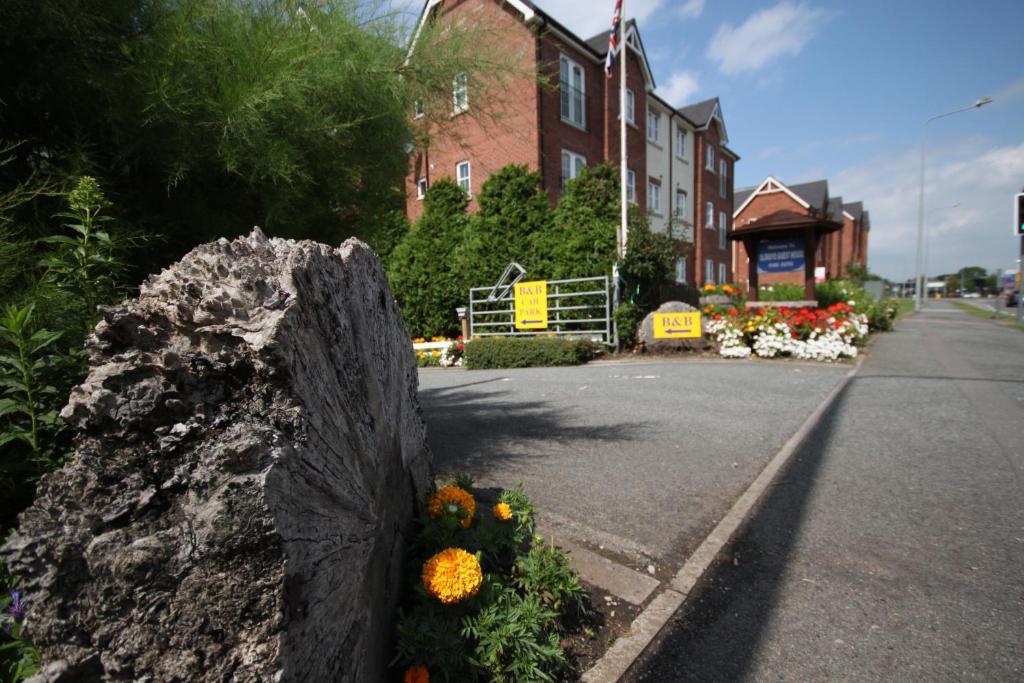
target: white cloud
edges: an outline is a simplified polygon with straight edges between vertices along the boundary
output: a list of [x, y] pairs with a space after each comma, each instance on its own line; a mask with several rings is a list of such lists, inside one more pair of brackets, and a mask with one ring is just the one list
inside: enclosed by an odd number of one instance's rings
[[796, 4], [786, 1], [751, 15], [744, 23], [737, 27], [725, 22], [717, 30], [708, 47], [707, 56], [718, 65], [722, 72], [732, 75], [760, 69], [782, 56], [799, 54], [829, 17], [827, 11], [817, 8], [813, 8], [804, 3]]
[[688, 71], [679, 71], [671, 74], [664, 86], [658, 88], [657, 93], [670, 104], [677, 107], [687, 103], [692, 100], [692, 96], [700, 89], [696, 75], [692, 72]]
[[[929, 274], [934, 275], [956, 271], [965, 266], [978, 265], [990, 270], [1014, 267], [1020, 240], [1012, 236], [1011, 197], [1020, 190], [1024, 171], [1024, 144], [985, 148], [976, 140], [972, 140], [972, 152], [964, 155], [962, 148], [955, 151], [956, 155], [929, 162], [926, 175], [925, 222], [929, 237]], [[850, 201], [861, 200], [870, 212], [872, 225], [869, 241], [869, 268], [893, 280], [912, 277], [916, 255], [917, 209], [919, 181], [919, 151], [912, 147], [899, 155], [879, 157], [840, 172], [829, 179], [830, 193]]]
[[681, 5], [673, 9], [674, 13], [683, 18], [697, 18], [702, 14], [705, 4], [705, 0], [687, 0]]
[[[542, 9], [582, 38], [586, 39], [599, 33], [610, 29], [614, 5], [613, 1], [598, 3], [575, 0], [542, 0], [536, 4]], [[645, 20], [664, 5], [664, 0], [630, 0], [626, 4], [626, 19], [636, 19], [640, 24], [641, 31], [643, 31]]]

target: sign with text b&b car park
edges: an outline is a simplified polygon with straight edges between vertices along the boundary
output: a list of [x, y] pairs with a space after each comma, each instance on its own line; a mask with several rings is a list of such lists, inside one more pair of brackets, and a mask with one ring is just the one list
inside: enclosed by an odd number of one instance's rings
[[547, 281], [518, 282], [515, 287], [515, 329], [546, 329], [548, 325]]
[[654, 313], [653, 318], [654, 335], [656, 339], [667, 339], [698, 338], [702, 336], [701, 317], [700, 312], [677, 312], [673, 313]]

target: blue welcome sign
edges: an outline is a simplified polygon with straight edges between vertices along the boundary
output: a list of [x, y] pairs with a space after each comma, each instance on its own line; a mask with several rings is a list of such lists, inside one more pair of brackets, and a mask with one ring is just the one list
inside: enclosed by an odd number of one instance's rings
[[758, 273], [776, 273], [798, 271], [803, 270], [805, 266], [805, 244], [802, 238], [778, 239], [760, 241], [758, 247], [758, 259], [757, 263]]

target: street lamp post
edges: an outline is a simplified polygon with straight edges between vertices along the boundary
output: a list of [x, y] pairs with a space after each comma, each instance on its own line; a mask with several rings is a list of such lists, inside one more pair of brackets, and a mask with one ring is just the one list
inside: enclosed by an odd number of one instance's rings
[[922, 304], [922, 273], [924, 257], [923, 253], [924, 219], [924, 198], [927, 125], [933, 121], [959, 113], [976, 109], [992, 102], [992, 98], [986, 97], [978, 100], [971, 106], [944, 113], [927, 119], [923, 125], [922, 133], [920, 171], [919, 202], [917, 240], [916, 276], [915, 283], [915, 311], [920, 311]]

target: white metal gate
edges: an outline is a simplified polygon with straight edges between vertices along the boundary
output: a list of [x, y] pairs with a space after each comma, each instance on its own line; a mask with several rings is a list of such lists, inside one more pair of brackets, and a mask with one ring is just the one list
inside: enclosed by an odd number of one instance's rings
[[541, 336], [550, 335], [584, 337], [611, 344], [613, 340], [613, 329], [611, 317], [611, 298], [609, 294], [609, 278], [605, 276], [547, 281], [548, 317], [548, 329], [530, 330], [515, 330], [515, 300], [513, 288], [509, 288], [499, 297], [491, 299], [487, 295], [496, 290], [495, 286], [470, 288], [470, 301], [468, 313], [471, 337], [502, 336]]

